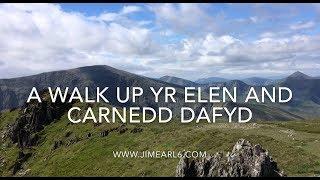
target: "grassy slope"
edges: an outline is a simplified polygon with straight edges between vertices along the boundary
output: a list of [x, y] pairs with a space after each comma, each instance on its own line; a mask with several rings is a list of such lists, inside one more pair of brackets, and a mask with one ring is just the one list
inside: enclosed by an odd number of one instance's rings
[[[123, 134], [112, 132], [107, 137], [100, 137], [99, 133], [103, 130], [118, 126], [118, 124], [107, 124], [105, 123], [95, 128], [92, 123], [73, 125], [69, 124], [66, 115], [58, 121], [48, 126], [40, 133], [43, 137], [39, 146], [33, 150], [34, 156], [25, 163], [25, 169], [31, 169], [27, 175], [56, 176], [66, 176], [70, 175], [77, 176], [167, 176], [174, 176], [178, 159], [152, 159], [114, 158], [112, 154], [113, 150], [132, 150], [136, 151], [151, 150], [173, 150], [177, 151], [188, 150], [194, 150], [207, 151], [207, 153], [214, 153], [218, 151], [230, 151], [235, 142], [240, 138], [245, 138], [254, 143], [260, 143], [264, 148], [268, 149], [270, 153], [277, 162], [282, 170], [287, 174], [296, 176], [320, 174], [320, 156], [319, 152], [320, 146], [320, 121], [296, 122], [297, 121], [283, 122], [278, 122], [238, 124], [227, 124], [223, 123], [209, 124], [205, 123], [201, 124], [182, 124], [175, 122], [167, 124], [156, 124], [140, 125], [145, 130], [141, 133], [133, 134], [129, 132], [135, 125], [128, 125], [129, 131]], [[12, 160], [16, 158], [18, 150], [13, 146], [1, 148], [0, 155], [6, 157], [7, 162], [5, 166], [0, 168], [0, 175], [10, 175], [9, 167]], [[65, 145], [55, 150], [52, 150], [54, 140], [61, 140], [65, 142], [74, 137], [78, 137], [83, 140], [70, 146]], [[6, 112], [1, 117], [1, 128], [10, 118], [12, 121], [18, 112]], [[93, 133], [93, 137], [88, 139], [84, 136], [89, 132]], [[68, 131], [72, 132], [71, 137], [64, 137]]]
[[[0, 158], [0, 165], [2, 164], [4, 165], [0, 166], [0, 175], [8, 175], [8, 170], [7, 172], [8, 167], [12, 166], [16, 157], [18, 153], [18, 148], [17, 148], [9, 143], [7, 140], [2, 139], [2, 133], [0, 133], [1, 137]], [[11, 112], [7, 111], [4, 111], [0, 113], [0, 132], [8, 125], [14, 122], [14, 121], [18, 116], [18, 110], [16, 110]], [[3, 161], [4, 156], [5, 158], [5, 162], [1, 163], [1, 161]]]

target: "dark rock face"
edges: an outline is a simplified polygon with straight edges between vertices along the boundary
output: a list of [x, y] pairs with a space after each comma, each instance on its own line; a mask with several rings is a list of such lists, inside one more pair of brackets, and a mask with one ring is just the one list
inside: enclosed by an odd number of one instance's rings
[[45, 96], [48, 95], [44, 92], [41, 96], [43, 101], [40, 103], [35, 101], [25, 104], [21, 111], [19, 116], [13, 125], [9, 129], [9, 136], [13, 143], [17, 143], [20, 148], [33, 146], [38, 142], [39, 137], [36, 133], [42, 130], [45, 126], [49, 124], [55, 120], [60, 118], [72, 105], [72, 103], [67, 103], [57, 102], [53, 103]]
[[180, 159], [176, 171], [176, 176], [181, 177], [273, 177], [284, 176], [277, 167], [277, 163], [273, 161], [271, 156], [268, 155], [268, 151], [264, 150], [260, 145], [256, 145], [252, 146], [250, 142], [243, 139], [240, 139], [234, 146], [232, 152], [227, 154], [226, 156], [219, 152], [213, 156], [208, 156], [204, 158], [199, 160], [193, 159], [189, 159], [185, 157]]
[[11, 168], [13, 172], [13, 174], [15, 174], [21, 169], [24, 162], [28, 160], [31, 156], [33, 154], [29, 153], [25, 153], [21, 151], [20, 151], [17, 158], [16, 162], [14, 164]]

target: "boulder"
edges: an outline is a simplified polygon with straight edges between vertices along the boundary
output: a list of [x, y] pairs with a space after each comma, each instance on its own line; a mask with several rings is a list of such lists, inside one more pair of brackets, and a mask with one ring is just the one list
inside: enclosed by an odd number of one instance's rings
[[86, 138], [88, 138], [92, 137], [92, 132], [91, 134], [90, 132], [86, 134]]
[[107, 130], [103, 130], [100, 134], [101, 137], [106, 137], [109, 133], [109, 131]]
[[225, 156], [220, 151], [213, 156], [208, 156], [201, 159], [194, 159], [186, 158], [185, 156], [181, 158], [177, 166], [176, 173], [176, 177], [274, 177], [285, 176], [280, 171], [276, 163], [269, 154], [267, 150], [263, 149], [260, 145], [252, 145], [248, 140], [240, 139], [234, 146], [231, 152]]
[[58, 148], [63, 145], [63, 142], [60, 140], [56, 141], [55, 140], [52, 148], [52, 150], [54, 150]]

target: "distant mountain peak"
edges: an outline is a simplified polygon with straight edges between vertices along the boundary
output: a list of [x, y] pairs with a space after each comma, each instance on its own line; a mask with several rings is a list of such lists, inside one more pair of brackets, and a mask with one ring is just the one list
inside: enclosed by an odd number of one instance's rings
[[196, 83], [201, 84], [208, 84], [220, 82], [226, 82], [230, 80], [228, 79], [227, 79], [219, 77], [210, 77], [206, 78], [202, 78], [195, 81]]
[[173, 84], [183, 86], [198, 86], [198, 84], [192, 81], [185, 79], [173, 76], [171, 76], [165, 75], [167, 76], [163, 76], [160, 78], [158, 78], [162, 81]]
[[311, 77], [299, 71], [297, 71], [295, 72], [289, 76], [288, 77], [288, 78], [303, 79], [310, 79]]
[[165, 76], [160, 77], [159, 79], [170, 78], [177, 78], [177, 77], [165, 75]]

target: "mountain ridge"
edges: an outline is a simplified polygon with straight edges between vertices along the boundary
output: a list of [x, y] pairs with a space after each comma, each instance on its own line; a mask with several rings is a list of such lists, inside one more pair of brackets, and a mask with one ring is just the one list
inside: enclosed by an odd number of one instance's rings
[[[110, 87], [105, 97], [112, 97], [109, 100], [112, 105], [117, 106], [132, 106], [147, 107], [145, 106], [156, 107], [165, 106], [173, 109], [173, 114], [179, 114], [180, 108], [178, 107], [189, 106], [198, 111], [203, 107], [210, 108], [214, 104], [206, 103], [204, 104], [200, 103], [190, 104], [183, 102], [184, 94], [184, 87], [186, 82], [195, 85], [199, 84], [194, 84], [190, 81], [181, 78], [177, 79], [168, 77], [170, 81], [166, 82], [160, 79], [153, 79], [128, 72], [104, 65], [96, 65], [94, 66], [87, 66], [73, 69], [49, 72], [40, 74], [18, 78], [0, 80], [0, 110], [14, 108], [22, 106], [26, 100], [32, 88], [35, 87], [39, 90], [49, 87], [62, 87], [60, 88], [68, 87], [72, 89], [76, 87], [83, 90], [87, 87], [94, 89], [97, 87]], [[318, 91], [320, 83], [320, 79], [309, 78], [307, 79], [300, 79], [305, 76], [299, 73], [298, 76], [291, 76], [290, 78], [286, 78], [275, 85], [278, 86], [287, 86], [293, 90], [295, 95], [292, 102], [281, 106], [281, 108], [285, 108], [286, 106], [298, 108], [303, 107], [307, 103], [313, 103], [313, 106], [300, 110], [311, 110], [311, 108], [315, 115], [319, 114], [317, 110], [320, 105], [320, 94]], [[176, 96], [177, 102], [175, 103], [165, 103], [163, 94], [161, 94], [161, 98], [158, 103], [154, 103], [152, 91], [144, 91], [144, 96], [138, 99], [136, 103], [129, 102], [125, 104], [120, 104], [115, 97], [116, 87], [123, 88], [137, 86], [147, 90], [151, 87], [159, 88], [162, 87], [175, 87], [177, 92]], [[237, 87], [240, 96], [242, 96], [249, 91], [247, 90], [252, 86], [240, 80], [230, 80], [226, 82], [216, 82], [214, 83], [201, 85], [206, 93], [210, 86], [217, 86], [222, 87], [224, 86], [228, 88]], [[181, 81], [179, 86], [175, 80]], [[285, 110], [290, 112], [290, 107]], [[285, 112], [279, 113], [282, 114], [289, 114]], [[285, 115], [285, 119], [290, 116]], [[269, 106], [273, 106], [273, 104], [268, 104]], [[269, 89], [272, 85], [268, 85]]]
[[162, 81], [167, 82], [173, 84], [179, 85], [185, 87], [190, 86], [194, 87], [192, 86], [199, 86], [199, 84], [195, 82], [181, 78], [173, 76], [163, 76], [159, 78]]

